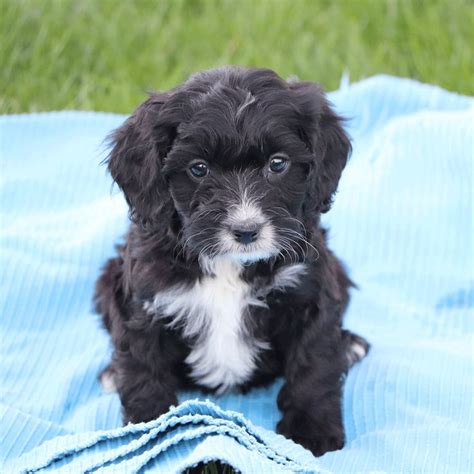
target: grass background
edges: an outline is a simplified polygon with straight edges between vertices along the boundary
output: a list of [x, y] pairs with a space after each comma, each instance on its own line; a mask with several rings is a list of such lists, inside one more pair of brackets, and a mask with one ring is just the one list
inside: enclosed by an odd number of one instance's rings
[[291, 75], [321, 82], [327, 90], [336, 89], [343, 73], [347, 71], [352, 81], [378, 73], [388, 73], [437, 84], [450, 90], [473, 95], [474, 2], [469, 0], [142, 0], [0, 0], [0, 113], [11, 113], [69, 109], [98, 110], [127, 113], [143, 100], [148, 90], [168, 88], [180, 82], [193, 71], [229, 63], [273, 68], [284, 77]]
[[[473, 47], [474, 43], [474, 0], [136, 0], [0, 0], [0, 113], [16, 113], [68, 109], [95, 110], [128, 113], [143, 100], [149, 90], [163, 90], [176, 85], [194, 71], [225, 64], [271, 67], [284, 77], [296, 75], [302, 79], [319, 81], [328, 90], [337, 88], [342, 74], [346, 72], [353, 81], [379, 73], [385, 73], [413, 78], [465, 94], [474, 95]], [[234, 471], [216, 462], [191, 470], [211, 474]]]

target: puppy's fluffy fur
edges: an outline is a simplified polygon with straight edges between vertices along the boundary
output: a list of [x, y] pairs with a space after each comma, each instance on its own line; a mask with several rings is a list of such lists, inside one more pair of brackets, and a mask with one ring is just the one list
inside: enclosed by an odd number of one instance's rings
[[320, 226], [320, 214], [329, 210], [341, 174], [351, 149], [349, 140], [320, 87], [311, 82], [286, 82], [270, 70], [230, 67], [199, 73], [169, 92], [152, 95], [112, 136], [112, 150], [108, 160], [109, 172], [124, 193], [130, 207], [131, 227], [117, 257], [109, 260], [97, 284], [95, 302], [105, 326], [111, 335], [114, 349], [111, 365], [101, 374], [107, 389], [116, 387], [122, 402], [125, 422], [140, 422], [155, 418], [177, 403], [177, 389], [195, 386], [211, 391], [246, 390], [283, 376], [285, 381], [277, 400], [283, 415], [276, 430], [319, 455], [343, 447], [344, 437], [341, 408], [343, 378], [349, 367], [364, 356], [369, 348], [365, 340], [342, 328], [342, 317], [348, 302], [351, 282], [339, 261], [327, 247], [324, 230]]

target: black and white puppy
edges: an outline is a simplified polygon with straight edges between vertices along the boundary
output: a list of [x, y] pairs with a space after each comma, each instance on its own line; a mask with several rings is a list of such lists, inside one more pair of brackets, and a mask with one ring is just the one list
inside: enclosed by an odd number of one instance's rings
[[343, 380], [348, 368], [368, 352], [367, 341], [341, 328], [351, 282], [341, 264], [327, 247], [324, 230], [320, 226], [320, 214], [328, 211], [351, 147], [350, 142], [320, 87], [312, 82], [286, 82], [271, 70], [228, 67], [199, 73], [169, 92], [152, 95], [112, 136], [113, 148], [107, 162], [111, 175], [127, 197], [132, 223], [124, 244], [118, 248], [118, 256], [108, 262], [97, 284], [95, 302], [115, 346], [111, 364], [101, 375], [104, 384], [117, 389], [122, 403], [125, 423], [153, 420], [177, 402], [176, 391], [185, 387], [198, 387], [219, 393], [230, 390], [246, 390], [283, 376], [285, 381], [277, 400], [283, 415], [276, 430], [311, 450], [316, 455], [341, 448], [344, 443], [341, 403]]

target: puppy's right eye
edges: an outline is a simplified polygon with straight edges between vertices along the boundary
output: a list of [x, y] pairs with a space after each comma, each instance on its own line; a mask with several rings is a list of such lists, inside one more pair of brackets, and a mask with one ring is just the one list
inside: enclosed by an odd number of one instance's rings
[[207, 164], [203, 162], [194, 162], [189, 168], [189, 170], [192, 176], [196, 178], [202, 178], [206, 176], [208, 174], [209, 170]]
[[283, 173], [288, 167], [290, 163], [288, 158], [286, 155], [280, 154], [273, 154], [270, 160], [269, 169], [272, 173], [279, 174]]

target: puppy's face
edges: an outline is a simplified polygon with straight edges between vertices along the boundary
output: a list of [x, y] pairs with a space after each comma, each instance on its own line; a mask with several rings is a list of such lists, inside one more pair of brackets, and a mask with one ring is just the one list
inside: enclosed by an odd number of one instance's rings
[[305, 251], [305, 222], [312, 220], [328, 208], [350, 148], [349, 142], [319, 87], [311, 83], [287, 83], [271, 71], [230, 68], [198, 74], [168, 94], [153, 97], [139, 109], [115, 135], [115, 147], [108, 162], [113, 176], [125, 193], [134, 215], [140, 221], [166, 227], [171, 221], [178, 222], [178, 233], [184, 253], [204, 260], [224, 256], [243, 262], [251, 262], [282, 254], [289, 257]]
[[183, 244], [186, 250], [201, 257], [225, 256], [247, 262], [268, 258], [282, 252], [291, 253], [297, 245], [302, 245], [303, 231], [301, 221], [304, 201], [307, 191], [312, 156], [302, 140], [288, 127], [287, 118], [270, 110], [264, 110], [257, 98], [243, 91], [232, 101], [232, 95], [238, 95], [224, 87], [203, 99], [200, 108], [189, 122], [181, 126], [173, 148], [164, 161], [164, 170], [174, 204], [182, 223]]

